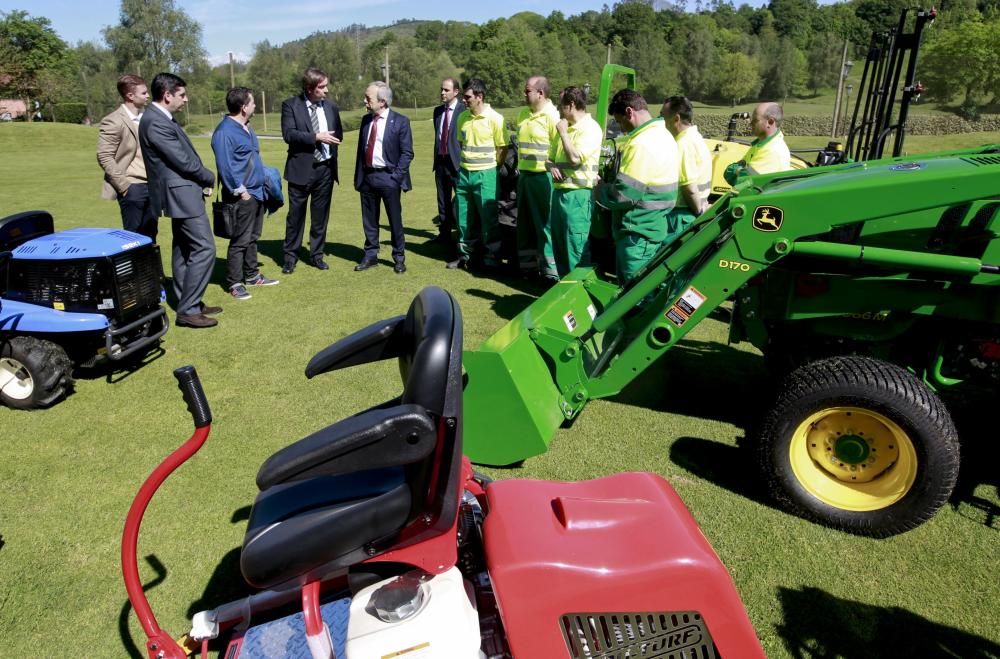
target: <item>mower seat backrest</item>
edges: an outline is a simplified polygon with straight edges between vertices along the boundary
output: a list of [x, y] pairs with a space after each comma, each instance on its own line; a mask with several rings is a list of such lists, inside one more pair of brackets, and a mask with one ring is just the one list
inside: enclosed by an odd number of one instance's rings
[[54, 224], [52, 216], [47, 211], [33, 210], [19, 213], [0, 219], [0, 251], [12, 250], [30, 240], [42, 236], [52, 234], [54, 230]]
[[[261, 468], [257, 481], [262, 490], [253, 505], [241, 557], [241, 568], [248, 583], [263, 589], [328, 578], [365, 559], [434, 537], [452, 528], [458, 515], [462, 450], [460, 429], [462, 328], [459, 307], [447, 292], [433, 287], [422, 290], [385, 340], [392, 348], [381, 352], [397, 356], [404, 387], [400, 397], [333, 424], [272, 455]], [[367, 331], [386, 333], [384, 322], [343, 339], [371, 346]]]

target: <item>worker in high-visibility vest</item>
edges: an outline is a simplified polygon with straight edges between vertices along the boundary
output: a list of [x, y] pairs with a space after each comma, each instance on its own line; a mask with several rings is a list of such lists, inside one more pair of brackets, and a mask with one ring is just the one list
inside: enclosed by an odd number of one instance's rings
[[507, 136], [503, 117], [486, 103], [486, 85], [481, 79], [472, 78], [463, 87], [463, 98], [466, 108], [457, 118], [457, 130], [460, 149], [460, 166], [456, 186], [456, 218], [459, 232], [458, 257], [447, 264], [448, 269], [467, 268], [472, 258], [478, 257], [481, 243], [484, 253], [483, 266], [497, 267], [500, 246], [497, 199], [497, 166], [504, 158], [507, 148]]
[[553, 194], [550, 225], [554, 258], [558, 276], [562, 278], [578, 265], [590, 265], [589, 242], [592, 211], [592, 188], [597, 184], [600, 152], [603, 135], [601, 128], [588, 112], [586, 92], [581, 87], [567, 87], [560, 95], [559, 108], [562, 118], [556, 125], [558, 139], [553, 145], [549, 167], [553, 180]]
[[521, 272], [527, 274], [537, 271], [544, 279], [556, 280], [557, 274], [552, 249], [552, 240], [549, 226], [552, 192], [552, 177], [545, 167], [552, 144], [556, 139], [555, 125], [560, 121], [559, 112], [549, 98], [550, 88], [548, 80], [541, 76], [532, 76], [526, 81], [524, 89], [526, 107], [522, 108], [517, 119], [518, 163], [519, 176], [517, 186], [518, 224], [518, 259]]
[[708, 208], [708, 196], [711, 188], [712, 174], [712, 159], [711, 154], [697, 126], [693, 124], [693, 106], [685, 96], [672, 96], [665, 101], [660, 113], [668, 130], [675, 139], [680, 159], [677, 203], [667, 217], [667, 236], [663, 244], [669, 244], [683, 233], [696, 217]]
[[751, 118], [751, 134], [755, 137], [743, 159], [728, 166], [724, 174], [726, 181], [733, 185], [741, 175], [767, 174], [791, 170], [790, 152], [784, 140], [784, 136], [780, 128], [783, 118], [783, 112], [779, 104], [771, 102], [762, 102], [756, 107]]
[[666, 216], [676, 203], [679, 174], [679, 157], [675, 140], [666, 129], [662, 118], [653, 118], [643, 97], [634, 90], [620, 90], [612, 99], [608, 111], [627, 135], [620, 147], [620, 165], [615, 180], [601, 182], [594, 191], [596, 203], [612, 211], [612, 233], [616, 248], [618, 282], [624, 286], [654, 256], [666, 236]]

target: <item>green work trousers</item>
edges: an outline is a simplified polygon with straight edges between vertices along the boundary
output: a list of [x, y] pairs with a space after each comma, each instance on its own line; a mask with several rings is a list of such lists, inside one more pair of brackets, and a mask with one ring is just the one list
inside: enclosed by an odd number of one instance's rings
[[667, 246], [676, 240], [696, 219], [696, 215], [687, 208], [675, 208], [667, 214], [667, 228], [666, 235], [662, 243], [663, 246]]
[[558, 276], [562, 278], [577, 266], [590, 264], [589, 235], [590, 237], [592, 209], [592, 189], [568, 189], [554, 188], [551, 215], [551, 231], [553, 252]]
[[500, 236], [498, 226], [497, 181], [497, 168], [474, 171], [463, 169], [459, 171], [455, 189], [456, 217], [459, 233], [458, 252], [461, 257], [470, 258], [479, 252], [481, 243], [485, 250], [485, 262], [489, 265], [496, 265], [500, 244]]
[[519, 174], [517, 191], [518, 213], [517, 237], [519, 266], [522, 271], [532, 271], [536, 270], [546, 277], [555, 279], [557, 275], [550, 228], [550, 213], [553, 189], [550, 172], [523, 172]]
[[638, 271], [654, 256], [662, 243], [651, 241], [639, 234], [628, 232], [621, 232], [616, 242], [617, 272], [619, 284], [623, 286], [633, 279]]

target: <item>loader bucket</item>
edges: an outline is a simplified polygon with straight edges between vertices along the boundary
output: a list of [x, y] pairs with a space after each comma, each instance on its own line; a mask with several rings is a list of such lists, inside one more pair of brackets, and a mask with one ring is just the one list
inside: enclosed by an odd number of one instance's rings
[[556, 430], [579, 410], [579, 405], [569, 403], [574, 395], [579, 403], [586, 394], [580, 391], [586, 380], [584, 353], [562, 354], [545, 348], [581, 335], [591, 328], [592, 321], [603, 305], [587, 288], [607, 289], [609, 297], [616, 288], [597, 280], [591, 269], [582, 268], [572, 272], [476, 349], [464, 352], [463, 361], [467, 379], [463, 397], [465, 453], [473, 462], [490, 465], [508, 465], [545, 452]]

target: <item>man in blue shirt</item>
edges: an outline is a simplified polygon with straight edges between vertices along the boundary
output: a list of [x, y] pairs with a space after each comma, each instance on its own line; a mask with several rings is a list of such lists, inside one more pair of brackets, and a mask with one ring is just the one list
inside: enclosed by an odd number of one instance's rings
[[269, 279], [260, 273], [257, 248], [263, 225], [265, 192], [265, 171], [260, 157], [258, 138], [248, 123], [256, 110], [252, 90], [245, 87], [235, 87], [227, 92], [226, 101], [228, 112], [214, 131], [211, 142], [216, 161], [223, 201], [234, 205], [233, 222], [227, 258], [227, 286], [232, 296], [240, 301], [252, 298], [246, 286], [268, 286], [278, 284], [277, 280]]

